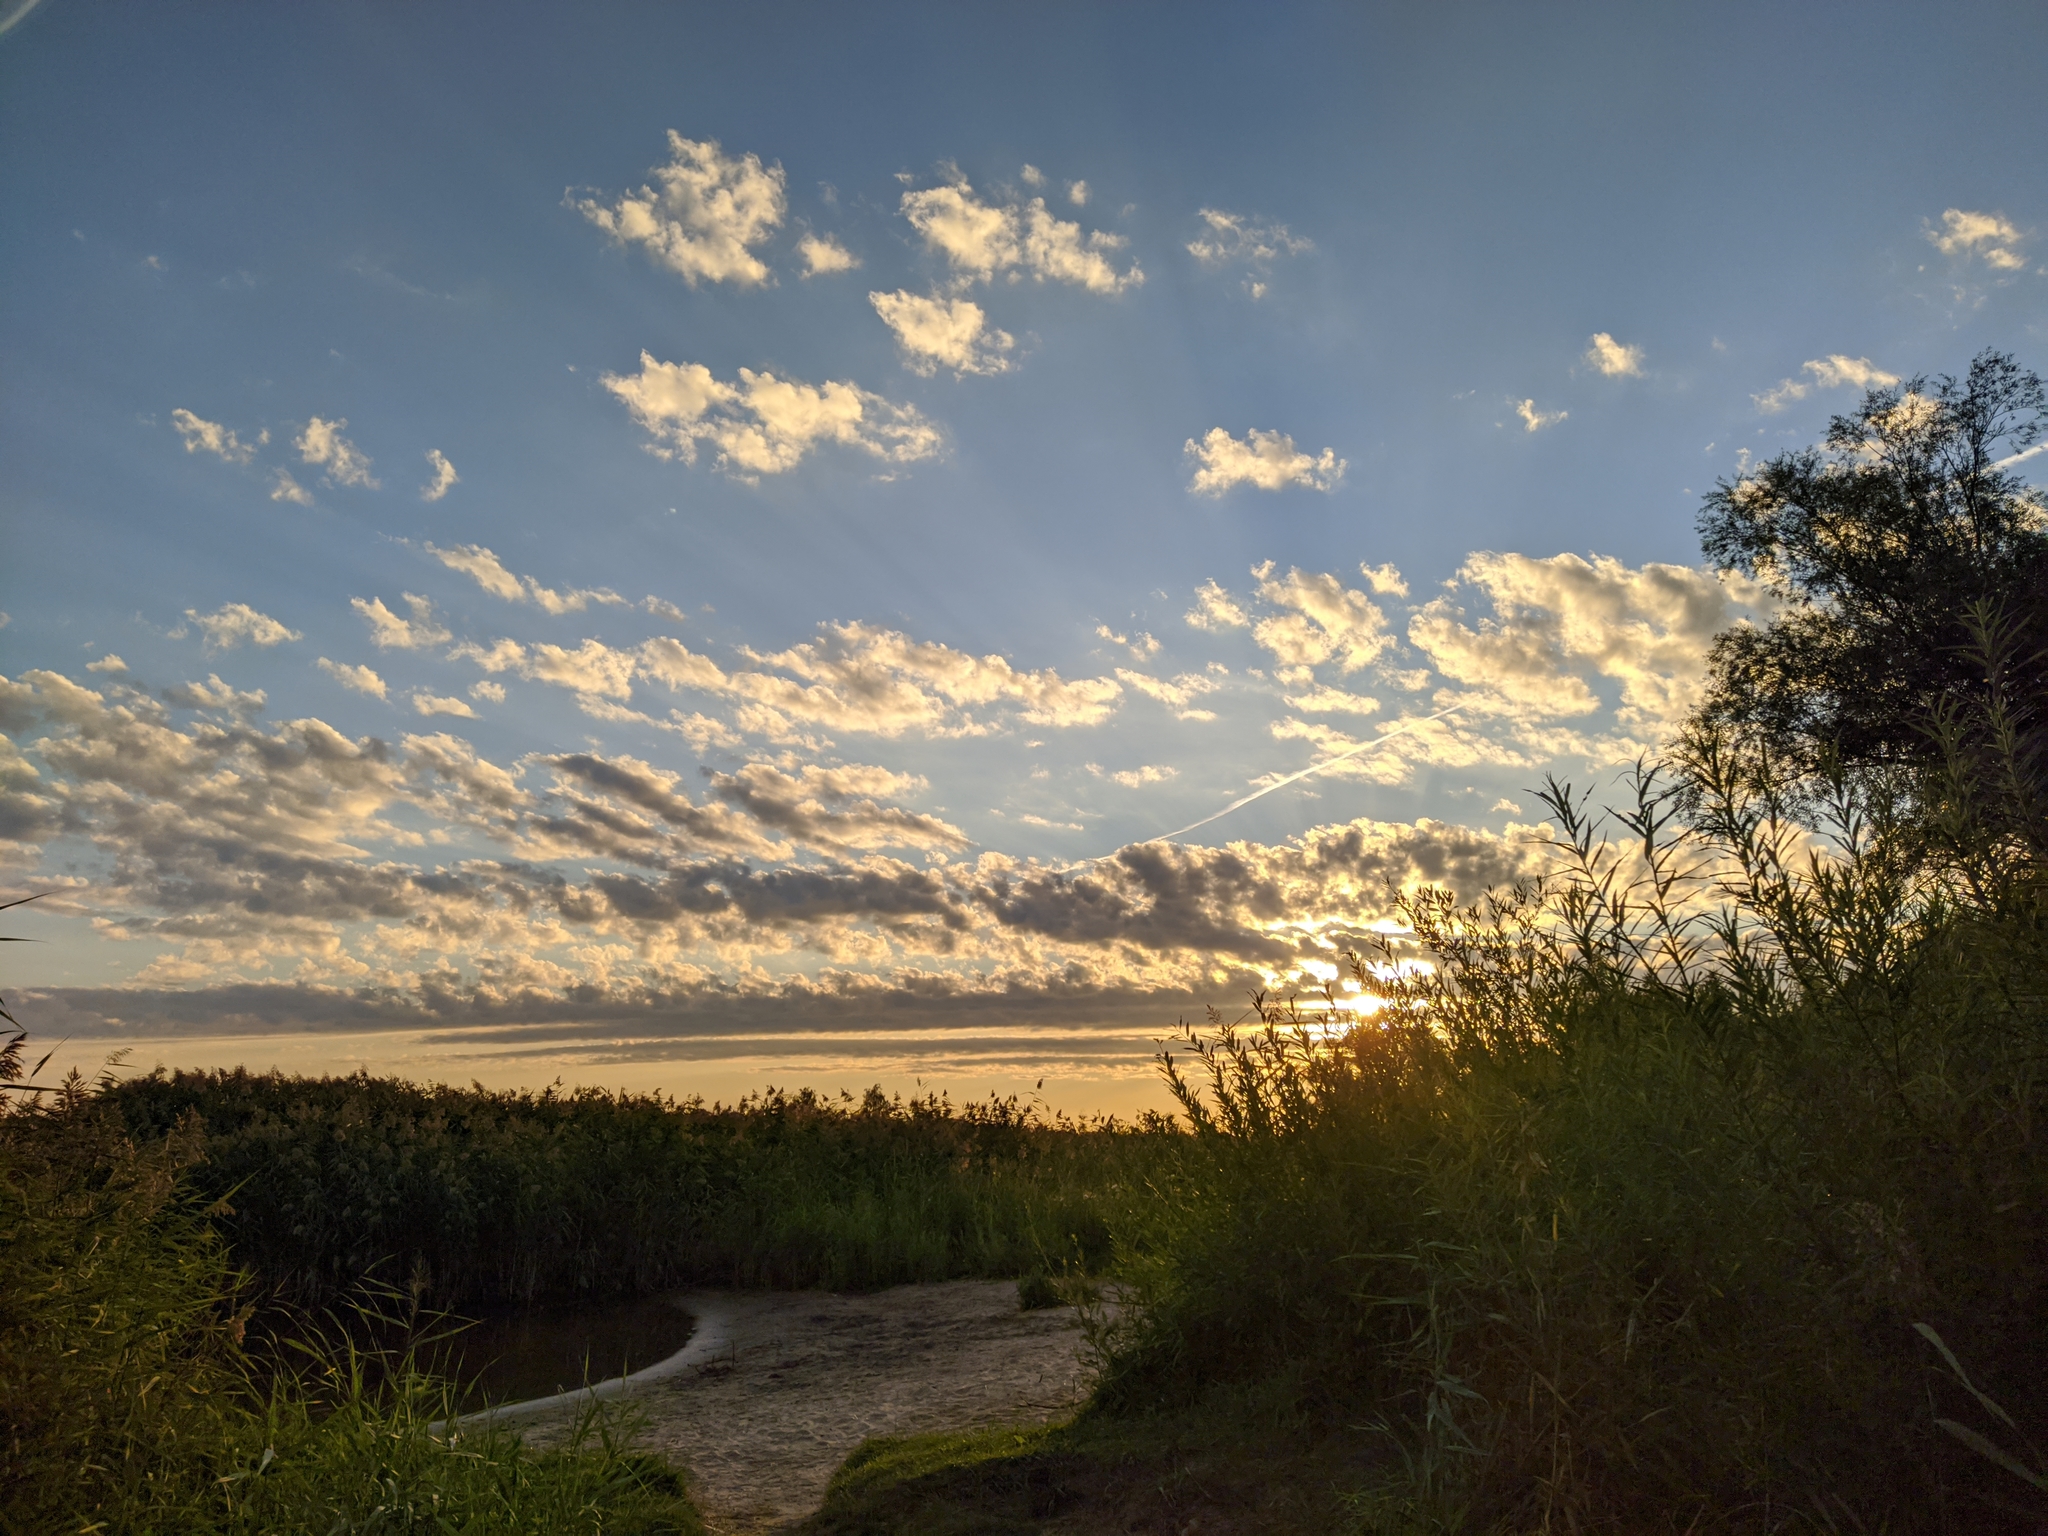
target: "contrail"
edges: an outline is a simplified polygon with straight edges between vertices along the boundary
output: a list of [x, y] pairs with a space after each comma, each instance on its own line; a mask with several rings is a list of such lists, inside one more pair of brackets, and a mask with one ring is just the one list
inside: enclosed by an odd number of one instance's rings
[[1211, 823], [1272, 792], [1366, 752], [1424, 723], [1432, 722], [1457, 711], [1462, 706], [1454, 705], [1432, 715], [1407, 721], [1375, 738], [1285, 777], [1234, 801], [1217, 812], [1173, 832], [1160, 836], [1152, 841], [1171, 841]]

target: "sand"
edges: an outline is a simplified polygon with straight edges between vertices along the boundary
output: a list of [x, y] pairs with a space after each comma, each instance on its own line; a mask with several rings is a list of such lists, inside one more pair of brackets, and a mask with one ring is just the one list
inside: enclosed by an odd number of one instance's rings
[[[713, 1531], [732, 1536], [778, 1531], [816, 1510], [832, 1473], [865, 1438], [1045, 1421], [1071, 1410], [1085, 1394], [1089, 1375], [1081, 1332], [1072, 1308], [1020, 1311], [1015, 1283], [965, 1281], [900, 1287], [867, 1296], [820, 1293], [693, 1293], [679, 1299], [699, 1320], [689, 1348], [663, 1373], [634, 1385], [629, 1394], [647, 1423], [635, 1442], [691, 1469], [697, 1503]], [[544, 1442], [563, 1422], [560, 1408], [542, 1413], [527, 1436]]]

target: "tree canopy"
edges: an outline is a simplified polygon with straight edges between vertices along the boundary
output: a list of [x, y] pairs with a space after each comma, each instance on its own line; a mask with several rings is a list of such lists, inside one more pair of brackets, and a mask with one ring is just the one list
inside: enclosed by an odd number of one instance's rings
[[2040, 439], [2048, 418], [2041, 379], [2008, 355], [1987, 349], [1974, 360], [1965, 379], [1921, 376], [1867, 393], [1858, 411], [1833, 418], [1823, 446], [1787, 452], [1717, 485], [1703, 505], [1699, 526], [1708, 557], [1761, 580], [1784, 606], [1767, 627], [1733, 629], [1716, 639], [1703, 716], [1755, 730], [1786, 756], [1810, 763], [1831, 755], [1847, 766], [1927, 762], [1937, 751], [1930, 730], [1947, 700], [1980, 695], [1988, 682], [1973, 616], [1994, 618], [2004, 638], [2017, 705], [2038, 717], [2043, 701], [2043, 658], [2048, 655], [2048, 502], [2015, 471], [2016, 457]]

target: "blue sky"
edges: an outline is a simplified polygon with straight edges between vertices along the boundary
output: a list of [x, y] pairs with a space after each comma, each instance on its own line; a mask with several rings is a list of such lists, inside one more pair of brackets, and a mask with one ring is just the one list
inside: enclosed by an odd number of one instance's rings
[[[1312, 981], [1385, 910], [1385, 881], [1450, 880], [1465, 896], [1527, 868], [1542, 773], [1587, 777], [1656, 744], [1685, 706], [1713, 631], [1761, 613], [1753, 591], [1696, 567], [1699, 496], [1751, 457], [1809, 441], [1870, 382], [1962, 367], [1987, 344], [2041, 367], [2048, 310], [2042, 12], [2036, 7], [868, 7], [94, 7], [48, 0], [0, 15], [0, 480], [4, 882], [54, 894], [20, 917], [6, 985], [47, 1032], [156, 1059], [727, 1087], [764, 1078], [1030, 1086], [1073, 1105], [1131, 1102], [1151, 1039], [1201, 1004]], [[1375, 746], [1168, 844], [1151, 840], [1391, 731]]]

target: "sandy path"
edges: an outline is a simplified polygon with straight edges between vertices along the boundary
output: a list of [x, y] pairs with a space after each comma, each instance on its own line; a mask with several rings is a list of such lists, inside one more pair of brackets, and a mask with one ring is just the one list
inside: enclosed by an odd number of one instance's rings
[[[637, 1442], [693, 1470], [696, 1500], [713, 1530], [735, 1536], [772, 1531], [817, 1509], [830, 1475], [861, 1441], [871, 1436], [922, 1433], [1049, 1418], [1077, 1404], [1087, 1388], [1082, 1339], [1071, 1308], [1019, 1311], [1015, 1283], [964, 1281], [899, 1287], [867, 1296], [824, 1293], [694, 1293], [681, 1300], [700, 1320], [686, 1366], [631, 1393], [649, 1423]], [[536, 1425], [533, 1438], [546, 1439], [549, 1426]]]

